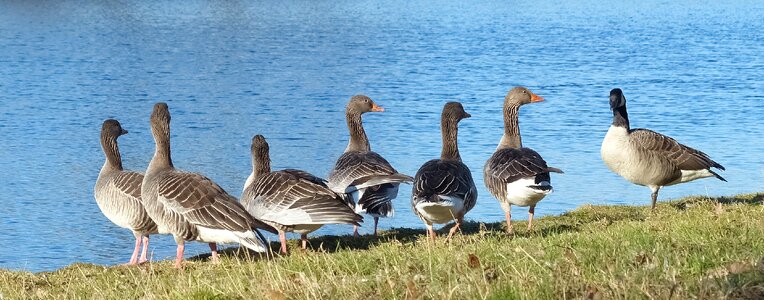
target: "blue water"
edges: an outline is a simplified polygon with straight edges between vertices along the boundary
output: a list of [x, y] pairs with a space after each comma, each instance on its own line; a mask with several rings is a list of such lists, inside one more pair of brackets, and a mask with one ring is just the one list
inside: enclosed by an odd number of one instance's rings
[[[177, 168], [204, 173], [237, 197], [250, 170], [249, 141], [254, 134], [264, 134], [270, 141], [274, 168], [300, 168], [324, 177], [348, 143], [343, 107], [351, 95], [362, 93], [374, 98], [387, 112], [364, 116], [372, 148], [388, 159], [399, 171], [413, 175], [422, 163], [440, 154], [439, 114], [446, 101], [461, 101], [473, 117], [461, 122], [459, 143], [465, 163], [472, 168], [481, 196], [467, 219], [490, 222], [504, 219], [499, 205], [482, 186], [482, 166], [499, 141], [502, 131], [501, 105], [506, 92], [515, 85], [525, 85], [548, 101], [521, 109], [522, 140], [567, 174], [552, 177], [556, 191], [537, 206], [538, 215], [558, 214], [585, 204], [649, 204], [649, 189], [631, 184], [606, 169], [599, 156], [599, 147], [610, 122], [608, 91], [617, 86], [625, 90], [633, 126], [652, 128], [702, 150], [727, 167], [728, 184], [711, 178], [664, 189], [661, 200], [696, 194], [723, 195], [763, 190], [764, 126], [760, 125], [764, 104], [764, 3], [760, 1], [647, 1], [643, 3], [584, 1], [461, 1], [433, 4], [428, 1], [298, 1], [261, 3], [186, 1], [166, 1], [145, 3], [3, 2], [0, 6], [0, 222], [0, 268], [48, 271], [79, 261], [106, 264], [126, 263], [132, 248], [132, 234], [111, 224], [97, 208], [91, 192], [103, 160], [98, 138], [102, 120], [117, 117], [130, 133], [119, 140], [126, 168], [144, 170], [154, 150], [147, 120], [154, 101], [168, 101], [171, 110], [173, 159]], [[404, 186], [396, 203], [397, 217], [381, 221], [381, 228], [396, 226], [424, 227], [409, 209], [410, 186]], [[170, 236], [156, 236], [151, 247], [155, 260], [173, 256], [175, 247]], [[352, 230], [347, 226], [326, 226], [316, 234], [347, 234]], [[186, 250], [188, 256], [208, 250], [196, 242]], [[514, 209], [514, 218], [526, 219], [526, 209]]]

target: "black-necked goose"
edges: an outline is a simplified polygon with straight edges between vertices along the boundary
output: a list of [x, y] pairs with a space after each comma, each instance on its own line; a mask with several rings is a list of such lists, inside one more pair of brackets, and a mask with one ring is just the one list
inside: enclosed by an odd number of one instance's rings
[[455, 226], [449, 231], [448, 240], [458, 230], [462, 223], [465, 214], [475, 206], [477, 197], [477, 191], [469, 168], [462, 162], [458, 148], [457, 138], [459, 121], [470, 116], [458, 102], [449, 102], [444, 107], [441, 117], [441, 123], [442, 145], [441, 158], [428, 161], [417, 172], [414, 179], [411, 202], [416, 215], [425, 222], [430, 239], [434, 241], [436, 234], [432, 227], [434, 223], [442, 224], [455, 220]]
[[[350, 141], [343, 155], [339, 157], [329, 175], [328, 180], [328, 186], [337, 193], [346, 193], [349, 204], [358, 213], [365, 213], [371, 215], [374, 219], [374, 235], [377, 236], [377, 226], [379, 217], [390, 217], [395, 213], [391, 201], [397, 197], [399, 184], [414, 181], [410, 176], [399, 173], [381, 156], [370, 149], [370, 145], [362, 124], [362, 114], [373, 111], [380, 112], [385, 110], [373, 102], [368, 96], [357, 95], [352, 97], [346, 108], [346, 119], [350, 135]], [[353, 235], [358, 236], [357, 225]]]
[[271, 172], [270, 165], [269, 146], [265, 139], [262, 135], [255, 135], [252, 140], [251, 150], [253, 163], [253, 170], [246, 182], [241, 201], [245, 207], [254, 217], [278, 229], [281, 246], [281, 253], [287, 253], [285, 232], [296, 232], [301, 234], [302, 248], [307, 248], [307, 234], [316, 230], [326, 224], [347, 224], [358, 225], [363, 218], [352, 210], [341, 196], [328, 188], [324, 180], [301, 170], [289, 169]]
[[175, 266], [180, 267], [183, 259], [184, 245], [185, 241], [199, 241], [209, 243], [213, 261], [218, 260], [216, 243], [238, 243], [254, 251], [263, 252], [267, 251], [268, 247], [264, 239], [257, 229], [260, 228], [276, 233], [274, 228], [253, 218], [238, 201], [235, 197], [231, 196], [211, 180], [199, 174], [184, 172], [174, 168], [170, 153], [170, 114], [166, 103], [156, 103], [151, 116], [152, 133], [156, 144], [155, 152], [146, 172], [142, 185], [141, 194], [148, 213], [160, 226], [168, 227], [178, 245]]
[[123, 169], [120, 153], [117, 142], [118, 137], [127, 133], [117, 120], [110, 119], [103, 122], [100, 139], [102, 147], [106, 160], [99, 173], [94, 190], [95, 200], [103, 214], [111, 221], [118, 226], [132, 231], [136, 239], [134, 249], [128, 264], [137, 264], [145, 262], [149, 243], [149, 235], [158, 233], [158, 226], [148, 215], [141, 201], [141, 183], [143, 179], [143, 174]]
[[715, 177], [721, 180], [727, 181], [718, 174], [711, 170], [712, 167], [724, 170], [723, 166], [712, 160], [704, 153], [681, 144], [672, 138], [647, 129], [631, 129], [626, 108], [626, 99], [620, 89], [616, 88], [610, 91], [610, 106], [614, 116], [613, 121], [602, 143], [601, 154], [603, 160], [609, 169], [632, 183], [649, 187], [651, 191], [652, 209], [656, 207], [657, 195], [661, 187], [687, 182], [700, 178]]
[[484, 182], [488, 190], [500, 203], [504, 211], [507, 222], [507, 231], [511, 233], [512, 229], [510, 211], [512, 205], [524, 207], [529, 206], [529, 212], [528, 229], [532, 228], [533, 216], [536, 204], [552, 191], [550, 172], [563, 173], [559, 169], [550, 167], [537, 152], [529, 148], [522, 147], [518, 121], [518, 112], [520, 107], [525, 104], [544, 101], [544, 99], [524, 87], [516, 87], [509, 91], [505, 98], [503, 107], [504, 123], [504, 133], [495, 153], [489, 158], [484, 167]]

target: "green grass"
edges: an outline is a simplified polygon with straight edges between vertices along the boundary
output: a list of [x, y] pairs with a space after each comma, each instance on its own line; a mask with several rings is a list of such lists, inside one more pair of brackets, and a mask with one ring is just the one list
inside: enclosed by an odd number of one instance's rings
[[[641, 299], [649, 298], [673, 299], [760, 299], [764, 298], [764, 194], [717, 198], [692, 197], [660, 204], [655, 214], [647, 207], [621, 206], [584, 206], [562, 215], [539, 218], [532, 232], [525, 231], [523, 222], [515, 223], [516, 234], [510, 237], [503, 233], [503, 223], [467, 223], [462, 233], [449, 244], [442, 237], [434, 244], [428, 243], [423, 230], [396, 229], [383, 232], [379, 239], [328, 236], [310, 240], [317, 251], [295, 251], [289, 256], [258, 258], [238, 249], [230, 249], [219, 264], [213, 264], [203, 257], [190, 260], [184, 270], [173, 269], [170, 260], [135, 267], [123, 266], [108, 267], [79, 263], [53, 272], [34, 273], [0, 270], [0, 299], [59, 299], [63, 298], [126, 299], [248, 299], [257, 298], [280, 299], [375, 299], [379, 298], [402, 299]], [[297, 249], [297, 243], [291, 240], [290, 249]]]

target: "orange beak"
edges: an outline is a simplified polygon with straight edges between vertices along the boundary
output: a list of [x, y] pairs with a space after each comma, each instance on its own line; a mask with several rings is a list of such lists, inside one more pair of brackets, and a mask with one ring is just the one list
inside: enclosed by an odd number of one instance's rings
[[541, 102], [544, 101], [544, 98], [537, 95], [531, 92], [531, 103], [537, 102]]
[[376, 103], [372, 103], [372, 110], [370, 111], [375, 112], [384, 112], [384, 108], [380, 106], [379, 107]]

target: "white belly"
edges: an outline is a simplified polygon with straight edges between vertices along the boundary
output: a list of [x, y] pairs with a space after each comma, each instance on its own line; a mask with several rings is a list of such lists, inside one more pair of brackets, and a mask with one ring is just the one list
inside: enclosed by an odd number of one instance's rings
[[422, 202], [416, 205], [415, 210], [425, 219], [432, 223], [441, 224], [456, 220], [459, 215], [463, 214], [464, 208], [464, 200], [456, 197], [439, 196], [444, 201], [436, 202]]
[[[548, 194], [552, 192], [551, 186], [549, 182], [544, 181], [538, 184], [535, 183], [535, 177], [526, 177], [507, 184], [507, 191], [506, 198], [509, 204], [515, 205], [523, 207], [536, 205], [541, 200]], [[530, 187], [535, 185], [542, 186], [547, 186], [551, 188], [548, 190], [541, 190]], [[502, 207], [507, 211], [509, 207], [502, 203]]]
[[655, 186], [665, 182], [676, 176], [678, 171], [674, 166], [667, 158], [642, 148], [630, 140], [628, 132], [625, 128], [621, 127], [611, 126], [603, 141], [601, 149], [601, 156], [606, 165], [609, 169], [632, 183], [644, 186]]
[[198, 241], [210, 243], [214, 242], [215, 243], [227, 244], [228, 243], [240, 243], [240, 238], [233, 232], [228, 230], [220, 229], [215, 229], [199, 226], [197, 227], [199, 234], [196, 240]]
[[299, 224], [294, 226], [292, 231], [296, 233], [303, 234], [308, 234], [318, 229], [324, 225], [322, 224]]

